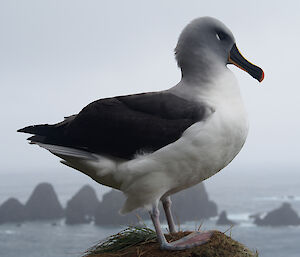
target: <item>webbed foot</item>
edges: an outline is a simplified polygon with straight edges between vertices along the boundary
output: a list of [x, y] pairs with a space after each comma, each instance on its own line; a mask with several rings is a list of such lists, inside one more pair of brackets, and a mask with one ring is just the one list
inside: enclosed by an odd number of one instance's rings
[[209, 242], [210, 239], [213, 233], [213, 231], [208, 231], [206, 232], [193, 232], [190, 234], [176, 241], [169, 243], [165, 242], [161, 244], [160, 248], [163, 250], [167, 250], [172, 251], [189, 249], [194, 247], [199, 246], [208, 242]]

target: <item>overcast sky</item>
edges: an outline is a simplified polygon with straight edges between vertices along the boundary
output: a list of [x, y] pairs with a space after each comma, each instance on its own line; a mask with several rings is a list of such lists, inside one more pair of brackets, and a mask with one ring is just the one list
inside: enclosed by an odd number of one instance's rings
[[16, 133], [16, 129], [29, 125], [41, 123], [54, 123], [62, 120], [66, 116], [77, 113], [90, 102], [96, 99], [111, 96], [167, 89], [177, 83], [180, 78], [180, 72], [176, 65], [173, 51], [180, 33], [184, 26], [193, 19], [202, 16], [213, 16], [224, 22], [232, 31], [237, 41], [237, 45], [245, 57], [265, 70], [265, 80], [260, 84], [246, 73], [234, 67], [230, 67], [238, 78], [250, 121], [250, 133], [246, 144], [235, 162], [236, 167], [265, 165], [270, 166], [299, 166], [300, 119], [299, 117], [300, 105], [299, 65], [300, 55], [299, 47], [300, 35], [299, 1], [272, 1], [272, 5], [267, 1], [160, 1], [135, 1], [63, 0], [23, 0], [0, 1], [0, 108], [1, 122], [0, 145], [1, 166], [0, 173], [59, 169], [63, 169], [57, 158], [39, 147], [28, 145], [25, 134]]

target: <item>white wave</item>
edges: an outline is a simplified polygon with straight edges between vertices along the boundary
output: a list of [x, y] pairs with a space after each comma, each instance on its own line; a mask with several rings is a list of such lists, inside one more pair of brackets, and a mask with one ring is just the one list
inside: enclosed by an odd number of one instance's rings
[[230, 220], [239, 222], [246, 221], [250, 221], [250, 217], [248, 217], [252, 214], [248, 213], [237, 213], [233, 214], [227, 214], [228, 219], [230, 219]]
[[287, 195], [285, 196], [276, 196], [260, 197], [256, 197], [255, 200], [260, 201], [292, 201], [290, 202], [295, 201], [300, 201], [300, 196]]
[[250, 222], [243, 222], [237, 225], [240, 225], [238, 226], [245, 227], [256, 227], [256, 225], [254, 223]]

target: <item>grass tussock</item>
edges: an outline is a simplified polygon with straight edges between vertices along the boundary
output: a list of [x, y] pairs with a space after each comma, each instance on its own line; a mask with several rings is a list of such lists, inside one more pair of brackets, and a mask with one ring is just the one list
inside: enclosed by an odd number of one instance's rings
[[138, 244], [143, 244], [147, 243], [151, 241], [156, 243], [156, 235], [155, 231], [151, 229], [146, 227], [130, 226], [120, 232], [105, 239], [94, 246], [87, 251], [87, 254], [111, 253], [126, 249], [126, 248], [134, 246]]
[[[159, 249], [159, 246], [156, 240], [156, 233], [152, 229], [145, 227], [129, 227], [115, 235], [113, 235], [102, 241], [88, 250], [85, 255], [87, 257], [159, 257], [222, 257], [258, 257], [258, 253], [250, 251], [250, 250], [240, 243], [234, 240], [230, 237], [219, 231], [215, 231], [210, 241], [203, 245], [191, 249], [180, 251], [163, 251]], [[177, 240], [187, 235], [192, 232], [179, 232], [171, 234], [165, 236], [169, 242]]]

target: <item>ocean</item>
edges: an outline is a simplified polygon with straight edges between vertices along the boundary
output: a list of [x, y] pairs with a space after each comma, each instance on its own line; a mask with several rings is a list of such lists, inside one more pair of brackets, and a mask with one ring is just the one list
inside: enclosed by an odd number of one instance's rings
[[[210, 199], [217, 203], [219, 212], [226, 210], [229, 218], [239, 223], [231, 229], [227, 226], [215, 226], [216, 218], [201, 221], [189, 222], [181, 224], [181, 230], [197, 229], [200, 224], [202, 229], [216, 229], [222, 231], [227, 231], [226, 234], [243, 243], [249, 248], [258, 251], [260, 257], [300, 257], [300, 226], [296, 227], [291, 226], [275, 228], [255, 226], [249, 216], [251, 214], [266, 212], [278, 207], [284, 202], [290, 202], [293, 208], [300, 214], [300, 174], [297, 168], [291, 167], [265, 167], [241, 169], [228, 167], [204, 183]], [[102, 239], [123, 229], [125, 227], [99, 227], [92, 224], [68, 226], [62, 220], [56, 223], [50, 222], [27, 222], [20, 225], [12, 224], [0, 225], [0, 257], [78, 257], [83, 255], [84, 251]], [[84, 175], [67, 168], [60, 168], [56, 171], [31, 172], [8, 172], [0, 174], [0, 205], [9, 197], [17, 197], [23, 204], [27, 200], [34, 187], [40, 182], [48, 182], [53, 185], [63, 206], [83, 185], [90, 184], [97, 192], [99, 199], [110, 189], [99, 185]]]

